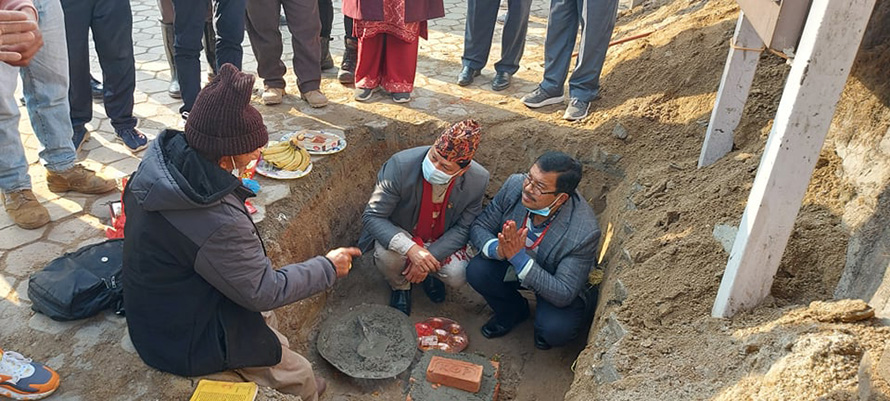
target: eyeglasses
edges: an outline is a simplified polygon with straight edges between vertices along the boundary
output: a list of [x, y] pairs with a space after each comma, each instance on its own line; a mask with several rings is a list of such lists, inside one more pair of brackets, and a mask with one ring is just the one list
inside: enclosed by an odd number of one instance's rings
[[544, 185], [532, 179], [529, 173], [523, 173], [524, 179], [524, 186], [526, 187], [531, 186], [531, 191], [533, 194], [542, 195], [556, 194], [559, 191], [552, 191], [544, 192]]

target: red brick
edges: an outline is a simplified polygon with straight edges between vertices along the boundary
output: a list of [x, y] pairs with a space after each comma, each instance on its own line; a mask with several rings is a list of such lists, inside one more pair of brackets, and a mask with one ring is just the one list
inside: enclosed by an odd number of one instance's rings
[[435, 356], [433, 356], [427, 369], [426, 375], [428, 381], [474, 393], [480, 391], [483, 371], [483, 367], [469, 362]]

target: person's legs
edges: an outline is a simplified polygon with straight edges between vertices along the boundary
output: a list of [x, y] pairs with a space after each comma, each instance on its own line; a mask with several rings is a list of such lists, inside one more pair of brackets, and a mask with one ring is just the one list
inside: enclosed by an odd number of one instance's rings
[[64, 13], [66, 41], [68, 54], [69, 82], [68, 97], [70, 112], [71, 124], [74, 130], [83, 134], [85, 130], [85, 124], [89, 123], [92, 118], [92, 93], [90, 85], [89, 38], [89, 31], [92, 18], [94, 4], [93, 0], [60, 0]]
[[68, 73], [67, 46], [65, 37], [64, 16], [59, 0], [35, 0], [35, 5], [38, 11], [40, 28], [44, 44], [28, 65], [20, 70], [23, 84], [23, 90], [33, 130], [43, 147], [39, 155], [46, 163], [47, 170], [59, 172], [72, 168], [76, 160], [75, 148], [72, 139], [73, 133], [70, 117], [70, 107], [68, 101]]
[[332, 29], [334, 14], [334, 10], [332, 0], [317, 0], [319, 20], [321, 25], [320, 32], [320, 37], [330, 39], [332, 33]]
[[[247, 0], [217, 0], [215, 10], [216, 34], [217, 38], [216, 45], [216, 65], [221, 66], [227, 63], [231, 63], [240, 70], [242, 66], [243, 49], [241, 45], [243, 41], [245, 26], [245, 12]], [[207, 9], [205, 6], [204, 10], [205, 14]]]
[[581, 41], [576, 66], [569, 80], [569, 93], [570, 97], [586, 102], [594, 101], [598, 96], [599, 90], [599, 81], [617, 14], [618, 0], [577, 0], [580, 17]]
[[402, 274], [406, 266], [406, 257], [385, 248], [382, 245], [375, 241], [373, 258], [375, 265], [387, 280], [392, 290], [411, 290], [411, 284]]
[[[467, 9], [464, 40], [464, 49], [462, 57], [462, 65], [476, 70], [481, 70], [487, 63], [491, 46], [498, 10], [499, 0], [468, 0], [467, 5]], [[505, 27], [504, 33], [506, 41], [507, 31]]]
[[484, 297], [486, 301], [495, 313], [494, 318], [501, 324], [508, 327], [512, 327], [529, 315], [527, 302], [518, 291], [519, 282], [503, 282], [508, 268], [513, 269], [509, 262], [497, 260], [487, 259], [480, 254], [471, 259], [466, 269], [466, 278], [471, 287]]
[[576, 338], [582, 331], [582, 326], [585, 321], [584, 313], [585, 309], [584, 301], [578, 296], [569, 306], [563, 308], [559, 308], [551, 304], [539, 296], [537, 298], [534, 324], [537, 341], [543, 340], [544, 344], [551, 346], [561, 346]]
[[310, 362], [300, 355], [289, 348], [289, 340], [277, 330], [277, 319], [272, 311], [262, 313], [266, 322], [281, 342], [282, 350], [281, 360], [277, 365], [265, 367], [256, 367], [236, 369], [235, 371], [246, 380], [254, 382], [262, 386], [273, 388], [283, 393], [297, 395], [306, 401], [317, 401], [319, 396], [314, 373]]
[[285, 88], [285, 82], [283, 76], [287, 69], [281, 58], [283, 49], [282, 44], [282, 39], [278, 24], [281, 2], [280, 0], [252, 0], [247, 3], [247, 23], [248, 37], [257, 62], [257, 73], [264, 81], [265, 86], [271, 88]]
[[371, 37], [359, 37], [357, 55], [358, 53], [355, 75], [355, 84], [356, 88], [365, 89], [373, 89], [379, 86], [381, 82], [383, 70], [382, 65], [384, 54], [384, 34], [379, 34]]
[[564, 92], [565, 81], [570, 65], [572, 52], [574, 48], [578, 27], [578, 15], [577, 4], [579, 0], [551, 0], [551, 4], [545, 38], [545, 68], [540, 88], [552, 96], [561, 96]]
[[[495, 65], [495, 70], [500, 73], [504, 73], [515, 74], [519, 68], [519, 64], [523, 54], [526, 40], [529, 16], [531, 4], [531, 0], [508, 0], [508, 9], [507, 18], [503, 30], [502, 40], [501, 59]], [[487, 1], [498, 2], [495, 0], [489, 0]]]
[[209, 0], [173, 0], [175, 18], [174, 19], [174, 54], [183, 102], [180, 112], [186, 112], [190, 111], [201, 88], [200, 57], [205, 20]]
[[319, 34], [321, 28], [317, 0], [284, 0], [282, 3], [289, 30], [292, 36], [293, 60], [293, 69], [298, 79], [299, 91], [304, 94], [311, 91], [316, 91], [320, 88], [321, 76], [320, 58], [321, 52]]
[[343, 84], [355, 83], [355, 72], [357, 57], [358, 40], [353, 34], [353, 19], [344, 15], [344, 29], [345, 33], [344, 38], [344, 45], [345, 47], [340, 69], [338, 73], [338, 80]]
[[444, 260], [442, 262], [441, 269], [433, 276], [439, 279], [447, 285], [453, 288], [458, 288], [462, 286], [467, 282], [466, 275], [466, 270], [469, 260], [469, 258], [466, 252], [466, 248], [462, 248]]
[[19, 69], [4, 63], [0, 63], [0, 155], [4, 155], [0, 159], [0, 191], [9, 192], [31, 188], [31, 180], [28, 171], [28, 164], [18, 128], [20, 113], [14, 94], [17, 84], [17, 76]]
[[7, 213], [18, 227], [29, 229], [38, 228], [48, 223], [50, 219], [47, 209], [41, 205], [31, 191], [31, 180], [28, 174], [28, 164], [18, 128], [20, 114], [14, 94], [17, 85], [16, 78], [19, 69], [4, 63], [0, 63], [0, 156], [0, 199]]
[[135, 84], [135, 63], [132, 36], [132, 15], [129, 2], [117, 0], [96, 0], [93, 13], [92, 32], [98, 58], [103, 71], [105, 92], [104, 103], [105, 110], [116, 132], [135, 127], [137, 122], [133, 115]]
[[387, 92], [394, 93], [410, 93], [413, 91], [416, 69], [419, 39], [412, 42], [406, 42], [392, 35], [386, 35], [386, 44], [384, 49], [383, 64], [384, 71], [382, 85]]

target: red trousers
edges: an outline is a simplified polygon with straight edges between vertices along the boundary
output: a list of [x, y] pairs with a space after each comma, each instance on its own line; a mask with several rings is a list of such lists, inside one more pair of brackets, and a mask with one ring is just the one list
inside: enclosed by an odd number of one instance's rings
[[382, 33], [369, 37], [358, 37], [358, 58], [355, 73], [355, 87], [368, 89], [382, 86], [385, 91], [392, 93], [408, 93], [412, 92], [417, 63], [418, 47], [419, 41], [406, 42], [392, 35]]

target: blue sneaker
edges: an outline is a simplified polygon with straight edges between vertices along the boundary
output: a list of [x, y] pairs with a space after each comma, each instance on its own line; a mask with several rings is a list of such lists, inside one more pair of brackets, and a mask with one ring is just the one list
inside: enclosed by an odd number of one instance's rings
[[16, 400], [38, 400], [49, 396], [59, 387], [60, 381], [59, 376], [56, 372], [40, 363], [34, 362], [18, 353], [0, 349], [0, 397], [6, 397]]
[[116, 139], [126, 145], [127, 148], [133, 153], [139, 152], [147, 148], [147, 143], [148, 141], [144, 134], [134, 127], [134, 128], [123, 129], [116, 131]]

